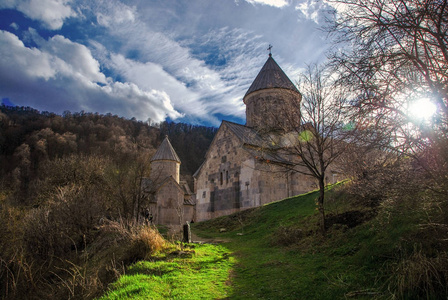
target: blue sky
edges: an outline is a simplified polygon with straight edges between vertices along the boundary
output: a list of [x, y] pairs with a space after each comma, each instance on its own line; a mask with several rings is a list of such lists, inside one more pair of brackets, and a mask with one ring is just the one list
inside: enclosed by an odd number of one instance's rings
[[327, 34], [320, 30], [331, 6], [324, 1], [298, 0], [149, 0], [97, 0], [0, 0], [0, 96], [3, 102], [23, 106], [30, 106], [39, 110], [61, 113], [65, 110], [110, 113], [145, 121], [159, 122], [167, 119], [195, 124], [218, 126], [223, 118], [245, 124], [245, 109], [242, 98], [268, 57], [267, 46], [273, 44], [272, 55], [293, 82], [307, 64], [323, 61], [330, 46]]

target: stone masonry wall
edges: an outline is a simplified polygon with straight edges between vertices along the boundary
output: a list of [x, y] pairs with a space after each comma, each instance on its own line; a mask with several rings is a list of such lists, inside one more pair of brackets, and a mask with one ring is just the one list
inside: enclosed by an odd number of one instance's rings
[[291, 128], [298, 127], [300, 124], [300, 111], [299, 107], [301, 99], [301, 95], [292, 91], [284, 89], [270, 89], [268, 90], [262, 90], [251, 93], [245, 97], [244, 102], [246, 105], [246, 118], [247, 126], [256, 128], [261, 131], [282, 130], [287, 131]]
[[171, 176], [179, 183], [180, 169], [180, 163], [174, 161], [162, 160], [159, 160], [151, 162], [151, 180], [155, 182], [160, 182]]
[[216, 136], [198, 176], [195, 181], [196, 185], [196, 215], [197, 221], [208, 219], [238, 211], [241, 206], [240, 191], [240, 179], [242, 166], [241, 162], [249, 158], [249, 154], [242, 149], [240, 142], [229, 130], [224, 124]]
[[315, 186], [314, 180], [310, 177], [297, 173], [292, 174], [279, 165], [259, 161], [249, 153], [231, 131], [224, 125], [218, 132], [201, 169], [195, 181], [196, 199], [196, 220], [201, 221], [233, 213], [245, 209], [255, 207], [313, 190]]
[[[184, 195], [183, 191], [179, 187], [174, 181], [170, 180], [160, 188], [156, 194], [157, 207], [155, 212], [153, 213], [155, 224], [171, 225], [180, 225], [179, 213], [179, 209], [183, 209]], [[186, 221], [182, 215], [182, 224]]]

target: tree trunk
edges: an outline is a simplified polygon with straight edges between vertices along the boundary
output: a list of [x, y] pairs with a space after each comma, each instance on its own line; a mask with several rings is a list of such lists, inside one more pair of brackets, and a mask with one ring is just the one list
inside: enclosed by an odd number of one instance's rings
[[319, 178], [319, 190], [318, 205], [318, 209], [321, 216], [320, 225], [321, 231], [324, 236], [326, 232], [325, 215], [324, 203], [325, 189], [324, 178]]

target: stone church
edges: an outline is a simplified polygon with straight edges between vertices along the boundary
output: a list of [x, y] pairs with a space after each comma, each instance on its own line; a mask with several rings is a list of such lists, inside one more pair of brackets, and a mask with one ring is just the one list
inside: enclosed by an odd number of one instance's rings
[[205, 160], [194, 175], [194, 195], [190, 190], [187, 184], [179, 181], [180, 161], [167, 136], [151, 160], [151, 177], [142, 180], [142, 189], [148, 200], [155, 224], [172, 225], [179, 225], [191, 220], [202, 221], [225, 215], [304, 193], [317, 188], [315, 180], [287, 167], [298, 158], [291, 157], [283, 150], [290, 145], [288, 133], [300, 127], [300, 104], [302, 97], [299, 91], [269, 53], [269, 57], [242, 100], [246, 106], [246, 125], [223, 121], [214, 138], [205, 156]]
[[[269, 53], [269, 57], [245, 95], [243, 101], [246, 106], [246, 125], [223, 121], [207, 152], [203, 163], [194, 175], [196, 200], [195, 211], [195, 217], [197, 221], [205, 220], [233, 213], [245, 209], [259, 206], [309, 191], [317, 187], [314, 179], [296, 172], [288, 171], [288, 165], [294, 158], [289, 156], [283, 151], [288, 145], [288, 132], [300, 126], [300, 104], [302, 96], [298, 90]], [[297, 114], [291, 119], [292, 110]]]
[[148, 205], [146, 208], [152, 216], [152, 223], [160, 225], [175, 226], [185, 224], [186, 221], [190, 221], [194, 219], [194, 204], [193, 195], [187, 183], [180, 180], [180, 168], [181, 162], [178, 156], [167, 137], [165, 138], [151, 159], [151, 172], [149, 178], [143, 178], [141, 186], [143, 194]]

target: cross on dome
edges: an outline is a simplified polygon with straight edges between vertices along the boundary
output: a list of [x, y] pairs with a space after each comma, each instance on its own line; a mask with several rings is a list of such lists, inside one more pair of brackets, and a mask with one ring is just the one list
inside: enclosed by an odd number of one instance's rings
[[271, 58], [272, 55], [271, 50], [273, 47], [270, 43], [267, 49], [269, 51], [269, 55]]

